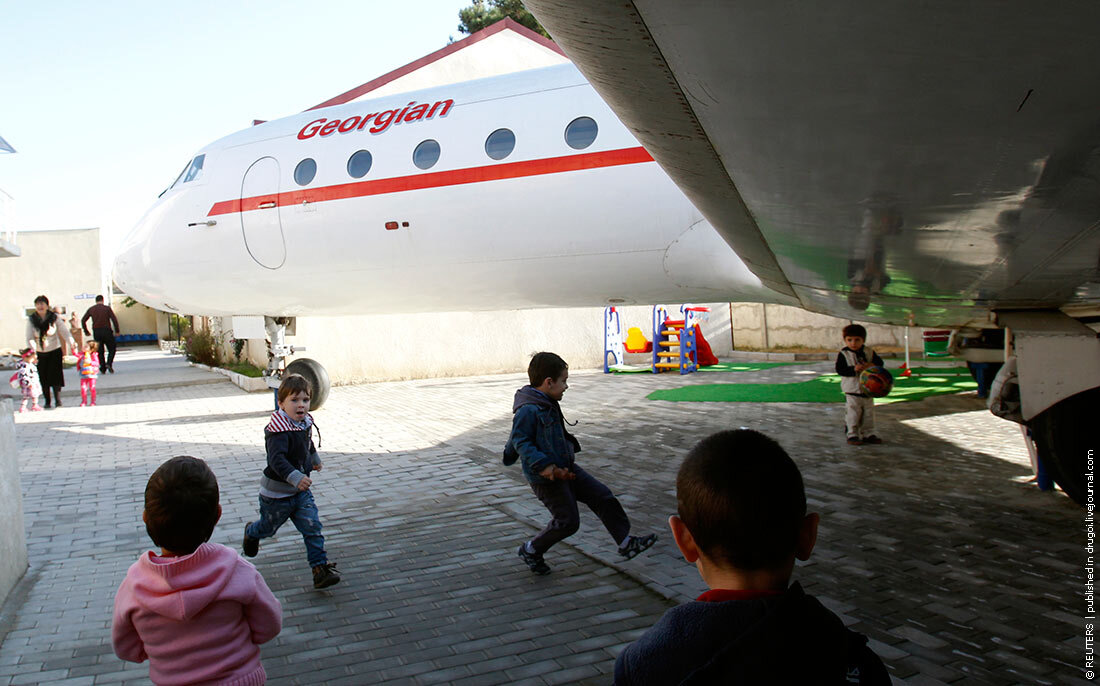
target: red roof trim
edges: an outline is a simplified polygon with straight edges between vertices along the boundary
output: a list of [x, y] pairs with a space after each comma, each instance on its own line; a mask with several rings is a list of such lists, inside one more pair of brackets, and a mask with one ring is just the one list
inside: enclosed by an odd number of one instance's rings
[[527, 177], [548, 174], [652, 162], [653, 158], [643, 147], [631, 148], [531, 160], [357, 182], [216, 202], [206, 216], [229, 214], [260, 209], [261, 204], [274, 203], [281, 206], [337, 200], [465, 184]]
[[557, 44], [522, 25], [510, 18], [505, 18], [456, 42], [450, 44], [441, 49], [337, 96], [310, 108], [306, 111], [344, 104], [432, 63], [497, 33], [506, 30], [511, 30], [527, 38], [564, 56], [566, 55]]

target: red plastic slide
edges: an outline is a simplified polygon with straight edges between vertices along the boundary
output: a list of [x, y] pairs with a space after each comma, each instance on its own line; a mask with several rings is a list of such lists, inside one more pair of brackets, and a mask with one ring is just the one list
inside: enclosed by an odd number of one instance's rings
[[718, 364], [719, 360], [713, 353], [711, 347], [702, 334], [699, 325], [694, 325], [697, 348], [697, 357], [696, 362], [699, 367], [704, 367]]

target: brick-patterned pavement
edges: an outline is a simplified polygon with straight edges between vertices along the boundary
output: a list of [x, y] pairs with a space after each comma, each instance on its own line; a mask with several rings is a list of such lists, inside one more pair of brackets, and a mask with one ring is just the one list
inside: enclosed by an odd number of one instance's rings
[[[812, 508], [823, 515], [818, 548], [795, 577], [871, 641], [899, 684], [1083, 684], [1083, 512], [1065, 498], [1015, 483], [1029, 470], [1017, 427], [989, 415], [971, 394], [877, 408], [884, 446], [849, 447], [843, 438], [843, 405], [670, 403], [645, 400], [648, 391], [688, 383], [794, 381], [829, 369], [828, 363], [747, 373], [613, 376], [573, 369], [563, 407], [585, 449], [577, 460], [618, 492], [638, 531], [658, 531], [662, 538], [651, 552], [622, 563], [598, 521], [585, 511], [580, 533], [547, 555], [554, 574], [534, 578], [516, 557], [515, 549], [546, 517], [516, 468], [503, 468], [498, 458], [510, 424], [511, 397], [522, 375], [424, 380], [334, 388], [327, 406], [316, 413], [326, 467], [314, 484], [330, 553], [345, 581], [324, 593], [312, 590], [301, 539], [289, 523], [254, 561], [284, 606], [284, 632], [262, 650], [270, 684], [609, 683], [614, 656], [670, 606], [703, 590], [697, 575], [677, 554], [664, 522], [674, 508], [674, 474], [687, 447], [710, 431], [739, 426], [755, 427], [778, 438], [801, 466]], [[31, 569], [0, 612], [0, 684], [147, 684], [147, 666], [122, 663], [110, 651], [109, 624], [114, 593], [128, 566], [149, 544], [140, 520], [142, 492], [150, 471], [172, 454], [191, 454], [209, 460], [220, 481], [224, 513], [213, 540], [238, 547], [244, 524], [255, 515], [257, 478], [264, 463], [261, 433], [272, 403], [268, 394], [247, 394], [228, 383], [103, 393], [96, 408], [69, 407], [17, 417], [17, 433]]]

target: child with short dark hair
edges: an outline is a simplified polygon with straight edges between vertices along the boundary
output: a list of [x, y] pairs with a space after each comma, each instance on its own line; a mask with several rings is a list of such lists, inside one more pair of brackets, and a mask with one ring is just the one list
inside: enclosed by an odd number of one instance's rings
[[858, 324], [851, 324], [843, 328], [842, 334], [845, 344], [838, 354], [835, 366], [836, 373], [841, 376], [841, 390], [845, 394], [846, 404], [845, 420], [847, 443], [851, 445], [880, 444], [884, 441], [875, 435], [874, 418], [874, 399], [860, 389], [859, 374], [872, 365], [883, 366], [883, 361], [873, 349], [865, 345], [867, 334], [865, 327]]
[[615, 541], [621, 556], [630, 559], [652, 546], [658, 537], [654, 534], [630, 536], [630, 522], [619, 501], [606, 486], [575, 463], [575, 453], [580, 451], [579, 441], [565, 429], [565, 422], [559, 403], [568, 387], [568, 366], [560, 356], [550, 352], [541, 352], [533, 355], [528, 368], [529, 385], [516, 391], [513, 407], [513, 428], [505, 449], [504, 464], [509, 465], [520, 459], [523, 472], [535, 494], [549, 511], [553, 519], [532, 539], [520, 545], [518, 554], [534, 574], [545, 575], [551, 571], [543, 556], [551, 546], [576, 532], [579, 527], [578, 501], [587, 505], [599, 518]]
[[311, 471], [322, 471], [323, 465], [312, 441], [313, 417], [308, 412], [312, 391], [309, 381], [300, 375], [291, 374], [284, 377], [277, 391], [278, 405], [264, 431], [267, 461], [261, 480], [259, 498], [259, 518], [246, 526], [242, 546], [244, 554], [249, 557], [257, 556], [260, 539], [271, 537], [289, 518], [303, 537], [309, 564], [312, 570], [314, 589], [328, 588], [341, 580], [335, 564], [328, 562], [319, 514], [310, 489], [312, 484]]
[[94, 340], [86, 343], [84, 350], [77, 353], [77, 367], [80, 374], [81, 392], [82, 401], [80, 406], [96, 406], [96, 381], [100, 370], [97, 353], [98, 343]]
[[146, 552], [130, 568], [115, 597], [111, 639], [117, 657], [134, 662], [150, 661], [150, 678], [157, 685], [207, 683], [253, 685], [266, 683], [258, 646], [274, 638], [281, 631], [281, 607], [256, 569], [229, 547], [208, 542], [221, 513], [217, 479], [204, 461], [190, 456], [178, 456], [162, 464], [149, 478], [145, 491], [143, 518], [148, 534], [161, 553]]
[[616, 661], [614, 683], [620, 686], [639, 684], [717, 683], [730, 684], [891, 684], [882, 661], [866, 646], [867, 638], [846, 628], [840, 619], [790, 579], [795, 559], [808, 560], [816, 541], [819, 515], [806, 513], [805, 493], [799, 469], [778, 443], [756, 431], [743, 429], [718, 432], [702, 440], [691, 449], [681, 466], [676, 481], [677, 512], [668, 520], [676, 543], [687, 561], [695, 564], [709, 590], [693, 601], [669, 610], [653, 627], [621, 653]]

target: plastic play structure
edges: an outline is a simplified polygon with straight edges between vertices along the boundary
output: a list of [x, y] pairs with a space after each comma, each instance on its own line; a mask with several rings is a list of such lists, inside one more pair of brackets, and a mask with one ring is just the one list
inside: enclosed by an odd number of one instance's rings
[[613, 306], [605, 308], [604, 318], [605, 328], [605, 344], [604, 373], [630, 369], [625, 363], [625, 353], [652, 353], [651, 372], [656, 373], [675, 370], [682, 374], [690, 374], [700, 367], [718, 363], [702, 335], [698, 322], [706, 317], [710, 309], [683, 304], [679, 307], [680, 319], [671, 319], [665, 306], [657, 305], [652, 310], [652, 341], [646, 339], [640, 328], [631, 326], [624, 343], [619, 311]]

